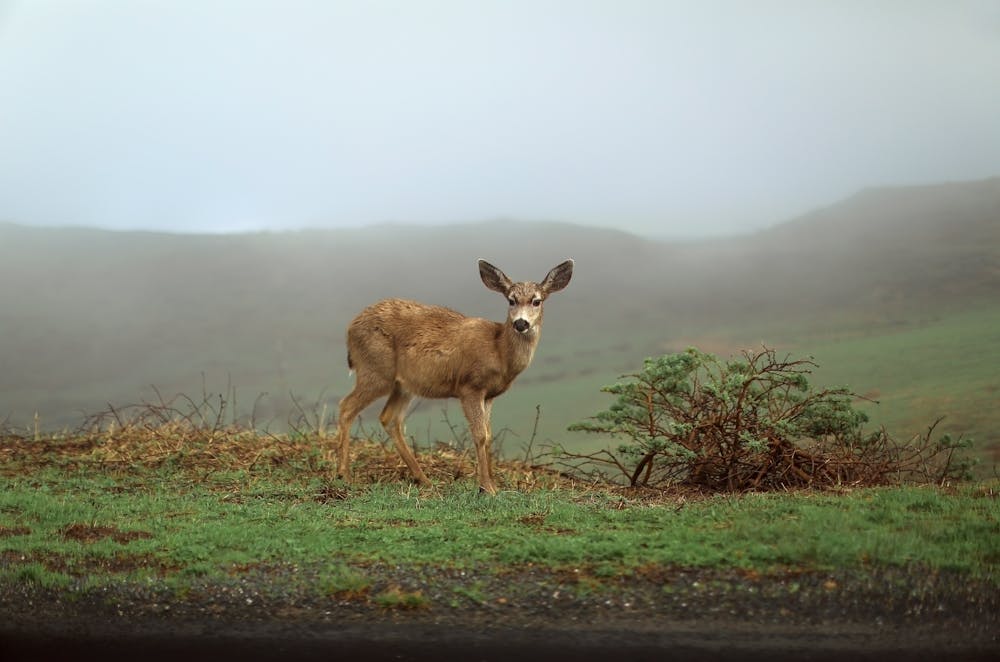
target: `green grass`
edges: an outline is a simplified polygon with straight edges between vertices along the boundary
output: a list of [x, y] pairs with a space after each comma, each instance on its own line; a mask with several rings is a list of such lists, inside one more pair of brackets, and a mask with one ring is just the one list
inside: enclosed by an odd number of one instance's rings
[[410, 610], [421, 609], [429, 607], [430, 603], [423, 595], [421, 591], [406, 591], [396, 587], [391, 587], [375, 596], [374, 603], [385, 609], [404, 610]]
[[366, 594], [371, 587], [371, 581], [363, 572], [340, 563], [335, 563], [324, 568], [317, 583], [317, 588], [321, 594], [332, 596], [358, 596]]
[[[844, 495], [810, 494], [728, 496], [655, 504], [624, 501], [619, 495], [571, 491], [503, 492], [495, 498], [479, 496], [471, 483], [460, 482], [427, 492], [402, 483], [356, 488], [344, 499], [331, 501], [318, 498], [320, 485], [315, 478], [247, 476], [243, 488], [220, 490], [219, 485], [161, 471], [113, 474], [49, 469], [1, 480], [0, 527], [17, 534], [0, 536], [1, 580], [57, 587], [76, 579], [92, 586], [122, 579], [168, 583], [176, 587], [233, 573], [233, 569], [304, 564], [323, 568], [317, 591], [326, 594], [364, 594], [372, 587], [364, 568], [371, 564], [488, 569], [496, 572], [529, 564], [555, 570], [588, 567], [598, 578], [626, 574], [647, 566], [767, 570], [790, 568], [813, 571], [891, 566], [945, 569], [996, 581], [1000, 555], [1000, 511], [994, 487], [970, 486], [949, 492], [928, 488], [870, 489]], [[65, 535], [73, 524], [120, 533], [85, 541]], [[387, 607], [418, 608], [420, 599], [403, 591], [377, 600]]]
[[945, 416], [938, 430], [974, 437], [980, 449], [1000, 447], [1000, 410], [997, 406], [1000, 386], [1000, 308], [952, 315], [919, 323], [909, 323], [885, 332], [808, 344], [808, 351], [821, 364], [814, 377], [817, 383], [848, 385], [856, 392], [879, 401], [878, 405], [862, 405], [875, 424], [881, 424], [902, 438], [924, 432], [938, 417]]

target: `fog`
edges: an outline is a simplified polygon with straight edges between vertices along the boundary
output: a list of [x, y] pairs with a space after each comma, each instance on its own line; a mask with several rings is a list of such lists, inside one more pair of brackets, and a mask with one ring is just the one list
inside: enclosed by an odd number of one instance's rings
[[[143, 401], [237, 390], [228, 409], [274, 431], [293, 423], [300, 410], [332, 413], [353, 384], [346, 365], [344, 333], [349, 321], [367, 304], [393, 295], [448, 306], [467, 314], [502, 321], [508, 307], [504, 297], [483, 287], [474, 259], [484, 256], [516, 280], [541, 280], [548, 269], [570, 256], [577, 262], [571, 285], [547, 302], [544, 336], [534, 362], [494, 409], [495, 428], [512, 430], [511, 449], [531, 435], [538, 405], [544, 408], [538, 439], [567, 440], [566, 426], [608, 405], [601, 387], [636, 369], [645, 358], [694, 346], [724, 356], [764, 343], [795, 353], [816, 353], [822, 366], [833, 341], [873, 338], [850, 355], [854, 367], [836, 379], [866, 393], [878, 388], [885, 415], [916, 420], [914, 432], [925, 429], [928, 417], [948, 414], [947, 430], [997, 447], [1000, 412], [996, 406], [998, 341], [1000, 274], [1000, 177], [959, 184], [871, 190], [752, 236], [689, 242], [660, 242], [617, 231], [556, 223], [483, 223], [415, 228], [402, 226], [253, 234], [191, 235], [25, 227], [0, 223], [0, 428], [73, 429], [90, 414]], [[443, 400], [417, 402], [407, 427], [421, 445], [452, 436], [442, 421]]]
[[1000, 173], [1000, 5], [990, 1], [914, 2], [713, 2], [619, 1], [226, 2], [0, 1], [0, 222], [205, 232], [365, 225], [386, 222], [428, 224], [510, 218], [592, 224], [669, 238], [729, 234], [768, 226], [867, 187], [985, 178]]

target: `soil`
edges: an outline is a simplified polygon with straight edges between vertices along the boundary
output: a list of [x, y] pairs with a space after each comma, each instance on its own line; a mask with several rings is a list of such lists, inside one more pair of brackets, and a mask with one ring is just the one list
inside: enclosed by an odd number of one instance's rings
[[170, 591], [157, 582], [121, 584], [94, 590], [81, 585], [51, 591], [24, 584], [0, 585], [0, 659], [199, 660], [239, 659], [248, 661], [334, 659], [411, 660], [605, 660], [616, 657], [640, 660], [908, 659], [1000, 660], [1000, 595], [994, 582], [972, 580], [962, 575], [889, 569], [859, 574], [776, 572], [766, 575], [746, 572], [649, 568], [621, 577], [598, 577], [586, 569], [555, 572], [527, 566], [503, 573], [447, 568], [408, 568], [374, 565], [362, 569], [368, 585], [325, 594], [317, 589], [318, 579], [309, 568], [279, 565], [233, 569], [229, 576]]

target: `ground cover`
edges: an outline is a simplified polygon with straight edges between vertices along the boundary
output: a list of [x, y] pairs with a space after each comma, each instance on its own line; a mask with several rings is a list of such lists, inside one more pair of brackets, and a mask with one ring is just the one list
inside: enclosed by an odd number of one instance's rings
[[0, 577], [55, 586], [94, 585], [127, 579], [178, 586], [189, 579], [224, 576], [237, 568], [272, 564], [325, 566], [335, 576], [360, 577], [371, 563], [399, 566], [437, 565], [459, 570], [476, 568], [498, 573], [523, 566], [588, 573], [597, 579], [629, 576], [651, 568], [710, 568], [762, 573], [792, 569], [800, 573], [911, 567], [961, 573], [977, 581], [995, 581], [1000, 554], [1000, 512], [993, 485], [980, 484], [942, 489], [922, 487], [708, 497], [694, 494], [626, 491], [574, 483], [555, 474], [511, 462], [499, 470], [507, 488], [495, 499], [482, 498], [470, 484], [471, 459], [447, 450], [421, 456], [437, 486], [429, 491], [410, 485], [393, 450], [376, 444], [358, 444], [368, 484], [346, 485], [332, 478], [332, 470], [313, 443], [236, 438], [202, 442], [125, 465], [115, 460], [114, 442], [16, 439], [5, 442], [0, 513], [0, 553], [6, 561]]
[[[283, 650], [323, 634], [352, 632], [369, 652], [391, 632], [407, 641], [477, 632], [494, 646], [509, 645], [539, 631], [534, 650], [552, 652], [546, 642], [562, 641], [563, 650], [625, 650], [640, 644], [655, 652], [673, 646], [658, 639], [683, 628], [711, 632], [710, 647], [749, 628], [786, 636], [789, 628], [816, 628], [843, 634], [824, 641], [838, 650], [888, 640], [907, 651], [919, 640], [898, 633], [918, 628], [920, 650], [966, 651], [975, 660], [995, 650], [1000, 610], [1000, 508], [995, 484], [716, 496], [595, 486], [518, 462], [501, 462], [497, 469], [503, 489], [495, 498], [477, 494], [469, 454], [445, 448], [419, 455], [434, 488], [413, 486], [392, 447], [356, 442], [357, 484], [335, 481], [322, 440], [203, 430], [201, 436], [157, 428], [54, 439], [5, 436], [0, 444], [0, 643], [10, 636], [28, 648], [55, 636], [120, 637], [127, 632], [204, 644], [204, 632], [272, 632]], [[426, 659], [440, 659], [441, 649], [433, 648]]]

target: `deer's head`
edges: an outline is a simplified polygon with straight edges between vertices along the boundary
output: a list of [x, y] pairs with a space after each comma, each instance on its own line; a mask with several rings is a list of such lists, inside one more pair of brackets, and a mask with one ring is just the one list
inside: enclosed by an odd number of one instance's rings
[[541, 283], [530, 281], [515, 283], [498, 268], [483, 260], [478, 260], [480, 275], [486, 287], [504, 295], [508, 302], [508, 322], [517, 333], [524, 335], [534, 335], [541, 326], [543, 311], [543, 302], [551, 293], [564, 289], [570, 281], [574, 265], [573, 260], [568, 260], [551, 269]]

